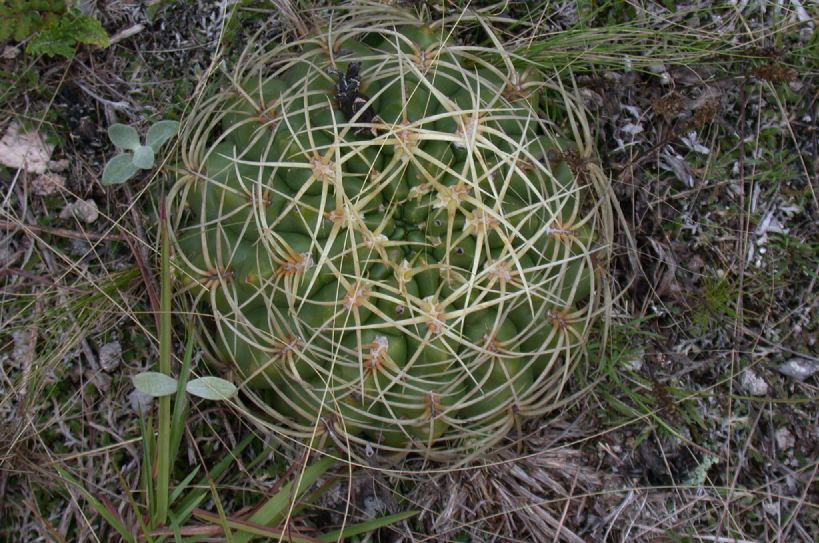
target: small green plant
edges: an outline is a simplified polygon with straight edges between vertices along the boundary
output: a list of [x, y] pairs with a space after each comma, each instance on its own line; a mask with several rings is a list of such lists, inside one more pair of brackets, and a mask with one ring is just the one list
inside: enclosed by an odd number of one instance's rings
[[34, 36], [26, 48], [26, 53], [34, 55], [61, 56], [68, 59], [72, 57], [78, 44], [94, 45], [104, 48], [109, 44], [108, 36], [99, 21], [93, 17], [70, 11], [64, 15], [54, 19], [54, 24], [50, 23], [40, 32]]
[[27, 54], [72, 57], [78, 44], [96, 45], [102, 47], [108, 47], [108, 36], [99, 21], [92, 17], [67, 8], [64, 0], [11, 0], [0, 5], [0, 43], [11, 39], [20, 42], [32, 36], [26, 48]]
[[727, 278], [709, 277], [704, 277], [700, 300], [693, 308], [691, 317], [696, 333], [703, 333], [712, 328], [717, 324], [725, 319], [736, 319], [740, 318], [733, 305], [737, 296], [735, 287]]
[[138, 132], [133, 127], [118, 123], [110, 126], [108, 131], [109, 137], [116, 146], [127, 151], [117, 155], [108, 161], [103, 172], [102, 181], [104, 185], [120, 184], [128, 180], [141, 169], [148, 170], [154, 167], [155, 155], [163, 144], [175, 135], [179, 124], [177, 121], [165, 120], [154, 124], [147, 130], [145, 145], [141, 144]]
[[12, 39], [19, 42], [47, 26], [50, 22], [66, 12], [64, 0], [39, 1], [11, 0], [8, 3], [4, 2], [0, 7], [0, 42]]
[[[190, 394], [207, 400], [228, 400], [236, 394], [237, 388], [230, 382], [214, 376], [206, 376], [188, 381], [185, 385], [185, 390]], [[178, 380], [162, 372], [143, 372], [136, 375], [133, 380], [135, 387], [141, 392], [153, 397], [160, 397], [169, 396], [177, 392]]]

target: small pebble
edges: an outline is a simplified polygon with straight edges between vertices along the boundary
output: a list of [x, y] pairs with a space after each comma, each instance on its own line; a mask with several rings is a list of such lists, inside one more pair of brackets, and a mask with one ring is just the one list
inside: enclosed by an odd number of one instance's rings
[[60, 218], [63, 219], [75, 218], [89, 224], [93, 223], [98, 219], [99, 215], [98, 207], [94, 200], [78, 200], [73, 203], [68, 205], [63, 208], [60, 214]]
[[790, 431], [785, 427], [781, 427], [775, 431], [775, 438], [777, 447], [780, 451], [784, 451], [794, 447], [795, 445], [795, 441], [794, 437]]
[[120, 364], [122, 360], [122, 349], [118, 340], [104, 344], [100, 349], [98, 354], [100, 367], [106, 372], [110, 372], [116, 369]]
[[819, 371], [819, 362], [814, 361], [802, 358], [792, 358], [779, 366], [778, 371], [783, 374], [799, 381], [803, 381], [818, 371]]
[[40, 196], [49, 196], [59, 192], [65, 188], [66, 180], [62, 175], [47, 172], [36, 177], [31, 181], [31, 189], [34, 194]]
[[758, 375], [753, 370], [747, 369], [742, 374], [740, 378], [740, 383], [743, 389], [751, 396], [768, 396], [769, 387], [767, 383]]

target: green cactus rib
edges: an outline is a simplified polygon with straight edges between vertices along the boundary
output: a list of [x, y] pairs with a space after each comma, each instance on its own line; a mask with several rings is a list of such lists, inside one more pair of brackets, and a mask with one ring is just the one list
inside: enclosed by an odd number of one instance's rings
[[[538, 118], [536, 104], [547, 84], [536, 70], [497, 69], [471, 50], [444, 39], [443, 26], [372, 24], [360, 28], [351, 19], [312, 38], [245, 59], [222, 88], [198, 108], [182, 137], [182, 172], [170, 195], [178, 285], [204, 320], [203, 335], [212, 359], [231, 369], [256, 413], [268, 426], [300, 440], [318, 436], [346, 447], [369, 446], [391, 453], [420, 452], [435, 459], [458, 460], [500, 441], [526, 417], [541, 415], [559, 406], [566, 383], [581, 357], [600, 289], [595, 268], [599, 207], [589, 203], [589, 183], [572, 171], [567, 156], [577, 148], [555, 132], [556, 121]], [[353, 62], [361, 62], [361, 93], [377, 116], [370, 125], [344, 118], [335, 98], [336, 77]]]

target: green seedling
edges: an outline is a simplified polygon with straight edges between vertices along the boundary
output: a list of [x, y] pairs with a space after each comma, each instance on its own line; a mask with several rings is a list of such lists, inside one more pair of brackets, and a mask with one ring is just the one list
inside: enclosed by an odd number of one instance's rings
[[107, 163], [103, 172], [102, 183], [106, 185], [121, 184], [135, 175], [140, 169], [149, 170], [154, 167], [155, 156], [161, 146], [176, 134], [179, 122], [165, 119], [154, 124], [147, 131], [145, 145], [141, 144], [138, 132], [133, 127], [118, 123], [110, 126], [108, 131], [109, 137], [114, 145], [127, 151], [111, 158]]
[[[237, 389], [234, 384], [222, 378], [211, 376], [205, 376], [188, 381], [184, 389], [191, 395], [210, 400], [228, 400], [236, 394]], [[159, 397], [168, 396], [176, 393], [179, 384], [177, 379], [160, 372], [143, 372], [136, 375], [133, 380], [135, 386], [140, 392], [153, 397]]]

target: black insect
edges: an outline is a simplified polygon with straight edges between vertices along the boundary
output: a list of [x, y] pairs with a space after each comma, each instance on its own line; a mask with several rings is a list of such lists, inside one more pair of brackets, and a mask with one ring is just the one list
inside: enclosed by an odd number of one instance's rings
[[[355, 118], [356, 123], [368, 124], [372, 125], [376, 117], [372, 107], [367, 105], [370, 99], [359, 92], [360, 84], [360, 73], [361, 63], [353, 62], [348, 65], [347, 73], [333, 72], [339, 77], [336, 86], [336, 98], [347, 121], [351, 121]], [[353, 129], [356, 135], [365, 136], [369, 134], [373, 136], [377, 134], [374, 126], [360, 127]]]

